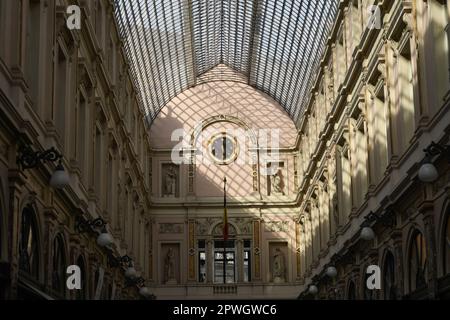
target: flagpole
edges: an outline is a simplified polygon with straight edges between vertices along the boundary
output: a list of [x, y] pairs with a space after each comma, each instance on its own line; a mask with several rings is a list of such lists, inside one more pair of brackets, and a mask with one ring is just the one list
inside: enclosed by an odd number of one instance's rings
[[226, 231], [227, 226], [224, 224], [227, 224], [228, 223], [226, 217], [227, 213], [226, 210], [226, 186], [227, 180], [225, 176], [224, 178], [224, 212], [223, 231], [223, 257], [223, 283], [226, 284], [226, 265], [227, 261], [226, 252], [226, 242], [227, 238]]

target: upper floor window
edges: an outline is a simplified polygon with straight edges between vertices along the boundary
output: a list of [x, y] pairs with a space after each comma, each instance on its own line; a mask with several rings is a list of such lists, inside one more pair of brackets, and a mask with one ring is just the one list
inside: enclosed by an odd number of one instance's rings
[[244, 250], [243, 255], [244, 253], [243, 262], [243, 281], [246, 282], [251, 282], [252, 275], [251, 272], [251, 241], [249, 240], [244, 240]]
[[31, 0], [28, 3], [28, 14], [26, 22], [25, 35], [25, 76], [29, 90], [29, 95], [33, 102], [33, 106], [37, 106], [39, 83], [39, 52], [41, 41], [40, 42], [41, 8], [41, 1]]

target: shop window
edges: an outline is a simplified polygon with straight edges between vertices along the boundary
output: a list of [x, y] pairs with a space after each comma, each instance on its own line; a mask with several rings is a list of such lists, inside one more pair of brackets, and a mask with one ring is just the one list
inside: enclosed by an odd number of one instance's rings
[[383, 283], [383, 287], [384, 299], [387, 300], [395, 300], [396, 298], [395, 275], [395, 261], [394, 257], [391, 252], [388, 252], [385, 259], [383, 271], [384, 272]]
[[350, 281], [348, 286], [347, 299], [348, 300], [356, 300], [356, 290], [355, 283], [352, 281]]
[[22, 214], [22, 219], [20, 236], [19, 251], [19, 266], [20, 270], [25, 272], [35, 279], [38, 279], [39, 273], [39, 250], [37, 230], [37, 226], [35, 218], [35, 212], [30, 208], [25, 208]]
[[415, 235], [413, 236], [412, 241], [410, 245], [409, 262], [409, 277], [410, 291], [412, 292], [425, 286], [427, 281], [426, 279], [427, 269], [427, 258], [426, 241], [421, 232], [416, 231]]
[[206, 276], [207, 272], [206, 265], [206, 245], [204, 240], [200, 240], [199, 242], [198, 240], [198, 281], [201, 283], [206, 283]]
[[65, 293], [65, 288], [66, 282], [65, 284], [66, 263], [65, 256], [64, 243], [61, 236], [59, 234], [55, 239], [53, 245], [53, 262], [52, 281], [52, 285], [53, 289], [60, 293], [63, 298]]

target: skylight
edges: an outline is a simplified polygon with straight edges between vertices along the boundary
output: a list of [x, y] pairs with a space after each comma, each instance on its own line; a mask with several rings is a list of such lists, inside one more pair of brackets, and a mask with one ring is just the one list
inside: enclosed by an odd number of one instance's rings
[[339, 1], [335, 0], [154, 0], [115, 0], [115, 12], [121, 34], [141, 101], [150, 123], [155, 119], [161, 109], [173, 98], [185, 90], [196, 85], [203, 74], [217, 66], [223, 64], [237, 71], [242, 77], [224, 76], [222, 80], [227, 80], [244, 82], [270, 95], [283, 106], [295, 122], [309, 97], [309, 93], [326, 41], [334, 20]]

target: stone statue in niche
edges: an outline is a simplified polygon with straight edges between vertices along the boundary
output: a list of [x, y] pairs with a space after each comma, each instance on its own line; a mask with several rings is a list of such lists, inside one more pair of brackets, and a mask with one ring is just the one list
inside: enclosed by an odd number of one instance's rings
[[283, 253], [280, 248], [276, 248], [273, 257], [273, 279], [274, 283], [284, 283], [285, 281], [285, 258]]
[[169, 248], [167, 254], [165, 258], [164, 267], [166, 284], [173, 285], [173, 284], [177, 284], [177, 281], [175, 277], [175, 256], [173, 248]]
[[335, 226], [338, 226], [339, 224], [339, 211], [338, 198], [337, 193], [334, 193], [332, 199], [332, 204], [333, 216], [335, 224]]
[[271, 194], [276, 195], [284, 195], [282, 183], [281, 170], [278, 170], [276, 173], [271, 176]]
[[177, 168], [174, 166], [167, 166], [165, 172], [164, 176], [163, 193], [163, 197], [176, 197], [177, 195], [177, 183], [178, 177]]

